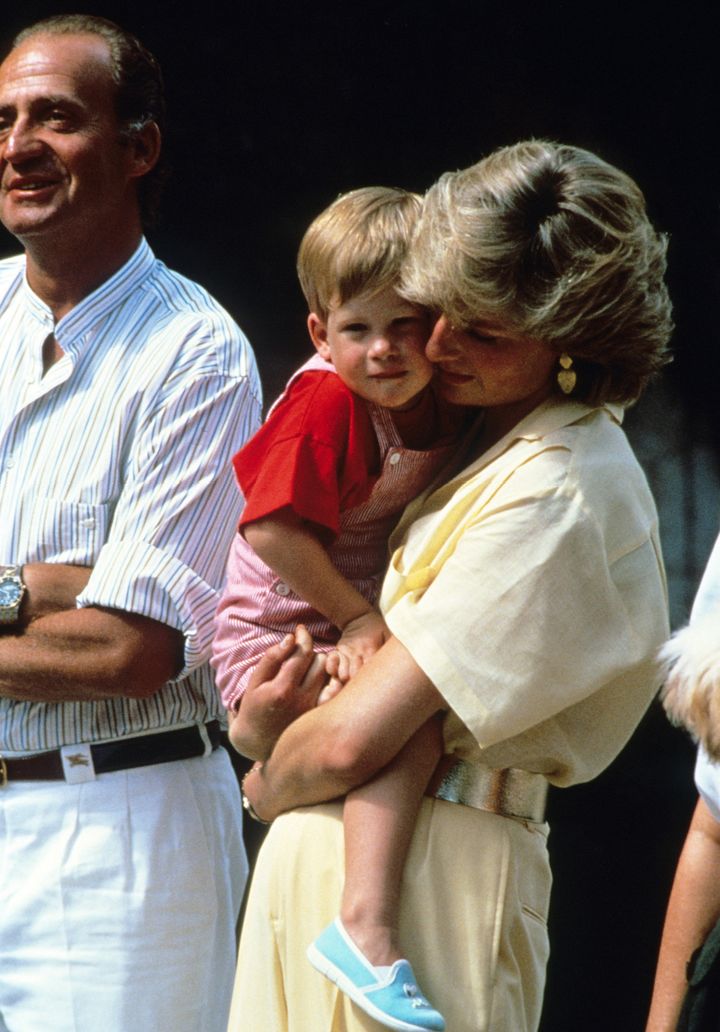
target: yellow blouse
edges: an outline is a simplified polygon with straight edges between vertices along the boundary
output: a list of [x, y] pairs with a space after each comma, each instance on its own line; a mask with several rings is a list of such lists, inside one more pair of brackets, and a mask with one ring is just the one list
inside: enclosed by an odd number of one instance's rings
[[427, 492], [408, 507], [390, 543], [394, 551], [380, 601], [388, 625], [445, 698], [451, 710], [445, 722], [446, 751], [495, 767], [514, 766], [544, 774], [552, 783], [564, 786], [593, 778], [619, 753], [646, 709], [659, 683], [655, 653], [668, 634], [667, 595], [654, 502], [642, 471], [620, 426], [621, 410], [614, 406], [595, 408], [563, 399], [551, 399], [537, 409], [487, 452], [437, 490]]

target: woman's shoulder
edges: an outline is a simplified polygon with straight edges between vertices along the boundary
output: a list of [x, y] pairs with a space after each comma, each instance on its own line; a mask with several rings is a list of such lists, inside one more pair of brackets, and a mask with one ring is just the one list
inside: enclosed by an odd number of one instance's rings
[[[622, 409], [617, 406], [591, 407], [579, 404], [565, 406], [561, 404], [551, 409], [544, 420], [540, 418], [537, 425], [524, 434], [522, 439], [527, 442], [527, 450], [543, 467], [554, 468], [557, 472], [564, 471], [566, 484], [582, 488], [600, 486], [602, 490], [626, 489], [633, 484], [646, 485], [644, 474], [622, 427]], [[628, 478], [624, 482], [618, 478]]]
[[460, 479], [478, 482], [491, 479], [505, 482], [511, 479], [534, 487], [543, 495], [563, 488], [570, 481], [584, 480], [589, 477], [591, 467], [605, 464], [612, 467], [634, 459], [616, 414], [603, 409], [594, 409], [582, 404], [551, 404], [533, 413], [519, 424], [502, 440], [471, 462], [459, 475]]
[[565, 427], [557, 436], [557, 441], [562, 442], [568, 453], [568, 481], [594, 496], [601, 492], [610, 498], [620, 494], [640, 493], [643, 497], [649, 496], [649, 489], [644, 472], [624, 431], [617, 411], [604, 407], [590, 410], [585, 417]]
[[602, 540], [610, 563], [656, 539], [658, 532], [658, 520], [655, 502], [644, 472], [622, 427], [618, 414], [603, 407], [589, 411], [584, 417], [549, 435], [543, 442], [545, 451], [541, 459], [545, 476], [552, 485], [560, 507], [564, 506], [574, 522], [586, 525], [590, 533]]
[[646, 478], [621, 426], [620, 412], [574, 404], [563, 412], [561, 406], [525, 428], [505, 450], [486, 466], [468, 470], [478, 484], [485, 478], [483, 493], [486, 499], [493, 494], [493, 508], [537, 503], [566, 525], [586, 523], [600, 530], [611, 552], [625, 549], [629, 540], [647, 540], [657, 523], [656, 509]]

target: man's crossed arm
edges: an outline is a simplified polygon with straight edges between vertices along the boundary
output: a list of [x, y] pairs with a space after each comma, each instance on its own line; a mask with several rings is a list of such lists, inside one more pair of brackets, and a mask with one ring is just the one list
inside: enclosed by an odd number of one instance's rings
[[183, 637], [180, 631], [147, 617], [115, 609], [96, 607], [76, 608], [76, 598], [89, 580], [90, 568], [52, 564], [32, 563], [23, 567], [23, 577], [27, 587], [18, 622], [0, 632], [0, 696], [22, 701], [90, 701], [116, 697], [143, 697], [151, 695], [183, 667]]

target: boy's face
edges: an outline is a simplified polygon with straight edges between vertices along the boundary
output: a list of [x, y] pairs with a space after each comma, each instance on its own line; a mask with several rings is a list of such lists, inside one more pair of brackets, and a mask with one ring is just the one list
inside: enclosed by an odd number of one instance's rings
[[371, 295], [359, 295], [336, 307], [331, 307], [326, 321], [313, 312], [308, 316], [308, 326], [311, 337], [321, 357], [332, 362], [342, 381], [354, 392], [366, 400], [390, 409], [402, 410], [426, 387], [433, 375], [433, 367], [425, 355], [425, 346], [430, 333], [431, 319], [425, 310], [400, 298], [393, 288], [388, 288]]

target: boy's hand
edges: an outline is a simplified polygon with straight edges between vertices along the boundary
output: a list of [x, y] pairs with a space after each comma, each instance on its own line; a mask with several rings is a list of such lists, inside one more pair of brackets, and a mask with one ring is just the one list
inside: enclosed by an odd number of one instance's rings
[[368, 659], [377, 652], [389, 637], [390, 633], [381, 615], [376, 610], [369, 610], [346, 624], [334, 652], [329, 654], [326, 664], [327, 672], [344, 684], [354, 676]]

